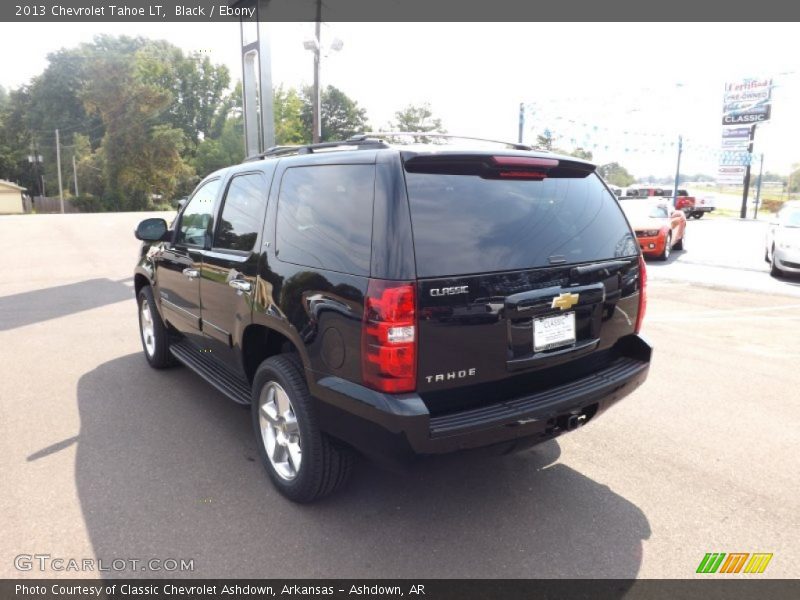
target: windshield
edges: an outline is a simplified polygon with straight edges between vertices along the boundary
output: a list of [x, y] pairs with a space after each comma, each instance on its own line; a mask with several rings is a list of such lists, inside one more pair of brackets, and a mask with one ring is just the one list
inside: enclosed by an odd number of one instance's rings
[[669, 216], [667, 208], [661, 205], [644, 204], [640, 202], [620, 202], [621, 205], [626, 215], [629, 219], [633, 221], [650, 218], [666, 218]]
[[786, 227], [800, 227], [800, 209], [794, 209], [784, 213], [781, 218], [781, 224]]

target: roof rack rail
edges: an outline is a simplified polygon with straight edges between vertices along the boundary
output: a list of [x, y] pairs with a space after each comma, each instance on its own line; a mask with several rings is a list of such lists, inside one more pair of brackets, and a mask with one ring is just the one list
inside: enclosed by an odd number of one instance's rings
[[320, 150], [330, 150], [342, 147], [346, 147], [354, 149], [364, 149], [389, 148], [390, 146], [380, 139], [367, 139], [366, 137], [355, 139], [355, 136], [347, 140], [317, 143], [318, 144], [300, 145], [278, 146], [271, 147], [264, 152], [246, 158], [244, 162], [256, 161], [261, 159], [289, 155], [312, 154]]
[[434, 132], [413, 132], [392, 131], [388, 132], [366, 132], [352, 136], [348, 141], [355, 141], [379, 138], [392, 137], [421, 137], [434, 138], [455, 139], [486, 142], [503, 145], [512, 149], [530, 151], [534, 150], [534, 148], [524, 144], [499, 140]]

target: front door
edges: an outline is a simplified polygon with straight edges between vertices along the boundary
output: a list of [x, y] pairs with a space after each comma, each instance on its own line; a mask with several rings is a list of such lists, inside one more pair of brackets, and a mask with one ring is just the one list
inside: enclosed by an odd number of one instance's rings
[[200, 276], [203, 258], [203, 251], [208, 245], [209, 233], [211, 229], [214, 203], [220, 184], [219, 180], [211, 180], [201, 185], [195, 192], [178, 219], [174, 240], [168, 247], [163, 250], [159, 258], [156, 279], [156, 286], [165, 319], [178, 331], [201, 342]]
[[252, 300], [256, 282], [260, 240], [269, 191], [267, 179], [260, 173], [245, 173], [234, 177], [230, 180], [215, 227], [211, 249], [204, 253], [200, 290], [202, 301], [202, 326], [206, 339], [206, 345], [216, 357], [237, 371], [243, 371], [239, 360], [240, 352], [234, 351], [244, 329], [251, 321]]

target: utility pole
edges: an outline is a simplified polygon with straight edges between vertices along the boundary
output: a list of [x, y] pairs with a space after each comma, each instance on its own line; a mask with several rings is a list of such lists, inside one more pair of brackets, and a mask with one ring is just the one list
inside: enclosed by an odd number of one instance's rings
[[[740, 218], [744, 219], [746, 218], [747, 202], [749, 190], [751, 171], [751, 166], [749, 162], [747, 163], [743, 185], [744, 186], [740, 214]], [[752, 157], [754, 134], [755, 136], [756, 125], [751, 125], [748, 152]]]
[[682, 137], [680, 134], [679, 137], [677, 161], [672, 200], [673, 209], [675, 207], [677, 200], [678, 191], [680, 174], [680, 167], [682, 151]]
[[321, 138], [320, 94], [320, 70], [321, 46], [320, 42], [321, 26], [321, 0], [317, 0], [316, 7], [315, 39], [316, 43], [314, 51], [314, 65], [313, 94], [312, 143], [319, 143]]
[[525, 116], [525, 105], [521, 102], [520, 104], [519, 119], [518, 143], [522, 144], [523, 140], [523, 136]]
[[74, 181], [75, 197], [79, 196], [78, 180], [77, 175], [76, 162], [74, 153], [73, 152], [72, 159], [73, 173]]
[[763, 168], [763, 162], [764, 156], [761, 152], [760, 159], [760, 164], [756, 195], [755, 205], [753, 218], [757, 220], [759, 206], [760, 202], [760, 196], [762, 180]]
[[57, 151], [57, 168], [59, 189], [61, 213], [64, 214], [64, 202], [62, 181], [62, 177], [60, 155], [60, 145], [59, 130], [56, 128], [55, 132]]
[[[43, 157], [38, 152], [35, 142], [32, 137], [31, 142], [31, 155], [28, 156], [28, 160], [32, 165], [33, 170], [34, 182], [40, 186], [40, 196], [44, 196], [44, 183], [43, 174], [40, 178], [39, 171], [40, 171], [39, 166], [43, 161]], [[35, 188], [33, 191], [35, 197]]]

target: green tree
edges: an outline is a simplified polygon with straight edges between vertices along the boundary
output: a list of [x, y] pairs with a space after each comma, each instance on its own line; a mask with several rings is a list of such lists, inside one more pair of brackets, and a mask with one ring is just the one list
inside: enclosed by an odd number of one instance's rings
[[616, 162], [612, 162], [601, 166], [596, 170], [607, 182], [613, 185], [621, 187], [627, 187], [634, 183], [635, 179], [623, 166]]
[[208, 57], [203, 57], [197, 53], [186, 55], [177, 47], [165, 41], [147, 41], [135, 54], [136, 68], [142, 82], [153, 85], [169, 93], [170, 99], [161, 122], [183, 131], [190, 151], [195, 151], [202, 138], [221, 134], [221, 130], [214, 130], [220, 123], [217, 116], [226, 109], [224, 102], [230, 82], [230, 75], [227, 66], [212, 64]]
[[446, 133], [440, 118], [434, 117], [431, 107], [427, 102], [421, 105], [409, 105], [403, 109], [395, 112], [395, 120], [389, 125], [392, 130], [407, 132], [437, 132]]
[[[347, 96], [344, 92], [333, 86], [328, 85], [321, 93], [321, 141], [333, 141], [346, 139], [357, 133], [367, 130], [367, 121], [366, 110], [358, 106], [357, 102]], [[302, 118], [304, 130], [309, 134], [307, 140], [311, 139], [313, 107], [312, 98], [313, 93], [311, 87], [305, 87], [302, 94], [303, 104]]]
[[593, 160], [593, 154], [591, 151], [583, 149], [582, 147], [579, 147], [574, 150], [568, 153], [569, 155], [585, 160], [589, 161]]
[[[77, 132], [88, 135], [93, 147], [97, 147], [105, 134], [103, 123], [98, 114], [90, 114], [86, 109], [83, 94], [91, 76], [89, 69], [92, 61], [106, 57], [131, 56], [147, 42], [143, 38], [119, 37], [100, 35], [91, 42], [67, 49], [61, 49], [48, 55], [48, 64], [44, 71], [32, 80], [29, 91], [30, 101], [23, 119], [24, 126], [31, 131], [42, 156], [47, 189], [52, 192], [57, 189], [56, 157], [54, 132], [57, 127], [60, 131], [62, 145], [66, 149], [73, 144], [72, 135]], [[62, 152], [62, 165], [66, 156]]]
[[100, 191], [105, 202], [117, 210], [139, 210], [152, 208], [159, 196], [165, 200], [172, 197], [181, 180], [191, 177], [192, 173], [181, 156], [186, 141], [183, 130], [157, 121], [172, 101], [169, 91], [151, 83], [145, 82], [135, 62], [124, 56], [111, 55], [92, 59], [88, 69], [90, 76], [82, 96], [88, 113], [100, 117], [105, 129], [101, 147], [104, 166], [104, 189]]
[[30, 106], [30, 94], [27, 86], [9, 92], [0, 110], [0, 178], [16, 182], [28, 189], [30, 194], [39, 194], [41, 185], [33, 164], [26, 159], [31, 152], [31, 134], [27, 124], [27, 118]]
[[[427, 102], [421, 105], [414, 105], [410, 104], [403, 109], [395, 112], [395, 120], [389, 123], [390, 130], [408, 132], [426, 132], [447, 133], [446, 129], [443, 127], [441, 119], [434, 116], [430, 106]], [[448, 143], [440, 138], [425, 136], [414, 136], [413, 141], [416, 143]], [[400, 142], [404, 141], [409, 142], [408, 138], [401, 138]]]
[[197, 174], [200, 179], [217, 170], [225, 167], [240, 163], [244, 160], [244, 135], [243, 122], [240, 116], [228, 118], [220, 135], [217, 139], [209, 138], [200, 143], [193, 163]]
[[554, 151], [554, 147], [555, 137], [553, 132], [549, 129], [545, 129], [541, 134], [537, 135], [536, 148], [537, 148], [549, 151]]
[[284, 89], [282, 85], [273, 90], [273, 106], [275, 130], [275, 145], [292, 145], [308, 143], [311, 141], [311, 131], [305, 127], [303, 116], [304, 105], [303, 100], [295, 88]]

